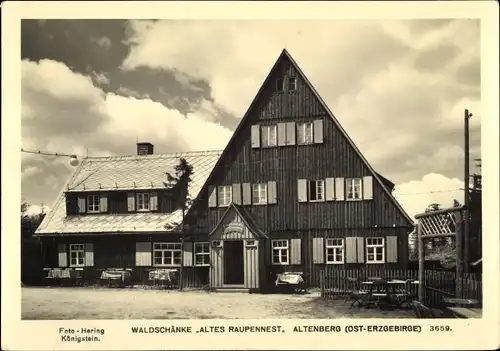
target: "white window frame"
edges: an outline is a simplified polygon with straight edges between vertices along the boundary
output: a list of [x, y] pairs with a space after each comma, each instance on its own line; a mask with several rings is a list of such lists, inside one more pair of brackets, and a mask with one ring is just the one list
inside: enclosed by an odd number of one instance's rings
[[[276, 79], [276, 92], [280, 92], [278, 93], [284, 92], [285, 88], [285, 81], [284, 77], [283, 77]], [[280, 87], [280, 81], [282, 85], [281, 86], [281, 90]]]
[[277, 145], [277, 126], [275, 125], [269, 125], [265, 126], [261, 126], [261, 131], [262, 147], [276, 147]]
[[257, 205], [263, 205], [267, 204], [268, 200], [267, 197], [268, 196], [267, 191], [267, 183], [255, 183], [257, 184], [252, 184], [252, 204]]
[[[209, 266], [210, 264], [210, 247], [209, 242], [195, 242], [194, 245], [194, 265], [197, 266]], [[203, 263], [199, 264], [198, 262], [197, 264], [197, 257], [202, 257], [202, 259]], [[197, 251], [199, 247], [203, 248], [199, 252]], [[204, 248], [206, 248], [206, 252], [205, 253]], [[206, 263], [205, 262], [205, 258], [207, 258]]]
[[[325, 251], [326, 259], [326, 263], [329, 264], [343, 264], [344, 262], [344, 239], [340, 238], [327, 238], [326, 241], [326, 253]], [[341, 261], [337, 260], [337, 255], [341, 255]], [[329, 259], [329, 256], [332, 256], [332, 260]]]
[[[180, 242], [176, 243], [170, 242], [157, 242], [153, 244], [153, 265], [159, 267], [180, 267], [182, 260], [182, 245]], [[156, 263], [156, 255], [157, 251], [161, 253], [161, 263]], [[170, 253], [170, 263], [168, 261], [166, 253], [168, 252]], [[175, 262], [176, 254], [178, 255], [178, 263]]]
[[257, 245], [257, 241], [254, 239], [246, 239], [245, 242], [245, 247], [256, 247]]
[[[288, 265], [290, 260], [290, 249], [289, 240], [287, 239], [277, 239], [271, 241], [271, 261], [273, 265]], [[275, 261], [275, 252], [277, 252], [278, 260], [279, 261]], [[287, 260], [283, 260], [282, 256], [284, 252]]]
[[363, 196], [362, 195], [362, 179], [360, 178], [350, 178], [346, 179], [346, 199], [349, 200], [355, 201], [362, 200]]
[[[136, 193], [137, 209], [137, 211], [140, 212], [150, 211], [150, 193], [146, 192]], [[142, 200], [142, 206], [140, 206], [141, 202]], [[147, 201], [144, 200], [147, 198]], [[140, 198], [141, 200], [141, 201], [139, 200]]]
[[[322, 178], [317, 180], [310, 180], [308, 183], [308, 191], [309, 201], [312, 202], [324, 202], [325, 200], [325, 182]], [[314, 187], [315, 199], [312, 199], [311, 192], [311, 184], [315, 184]]]
[[[297, 123], [297, 144], [302, 145], [306, 145], [313, 144], [314, 140], [313, 132], [314, 130], [313, 126], [313, 122], [304, 122], [302, 123]], [[305, 133], [309, 130], [307, 129], [310, 128], [310, 133]]]
[[[289, 77], [288, 80], [288, 91], [292, 92], [297, 91], [297, 78], [295, 77]], [[292, 85], [292, 81], [293, 83], [293, 88]]]
[[222, 207], [226, 207], [230, 205], [232, 201], [232, 186], [230, 185], [226, 185], [222, 186], [219, 186], [218, 188], [219, 206]]
[[[366, 263], [371, 264], [381, 264], [385, 263], [385, 239], [381, 237], [370, 237], [366, 239]], [[381, 253], [382, 257], [380, 260], [377, 260], [377, 253]], [[373, 259], [370, 259], [371, 254], [373, 257]]]
[[212, 243], [212, 247], [215, 248], [222, 248], [223, 246], [223, 241], [221, 240], [213, 240]]
[[[70, 244], [69, 247], [69, 259], [70, 267], [84, 267], [85, 265], [85, 244]], [[77, 262], [73, 263], [73, 253], [76, 253], [76, 258], [75, 256], [76, 261]]]
[[87, 195], [87, 213], [99, 213], [100, 211], [100, 195], [91, 194], [93, 195]]

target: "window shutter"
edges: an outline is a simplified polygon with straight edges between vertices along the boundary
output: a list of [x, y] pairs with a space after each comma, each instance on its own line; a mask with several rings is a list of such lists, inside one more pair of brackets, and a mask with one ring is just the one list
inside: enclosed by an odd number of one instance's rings
[[295, 129], [295, 122], [287, 122], [286, 125], [286, 145], [295, 145], [295, 138], [296, 134]]
[[307, 180], [305, 179], [298, 179], [298, 201], [301, 202], [307, 202]]
[[128, 198], [128, 211], [131, 212], [135, 211], [135, 194], [131, 192], [127, 194]]
[[278, 123], [277, 128], [277, 138], [278, 146], [285, 146], [286, 144], [286, 124], [284, 123]]
[[79, 196], [78, 199], [78, 213], [85, 213], [86, 211], [86, 201], [85, 197], [81, 196]]
[[151, 266], [152, 264], [152, 243], [150, 242], [136, 242], [136, 266]]
[[67, 251], [67, 245], [65, 244], [60, 243], [59, 245], [58, 243], [58, 266], [61, 267], [66, 267], [68, 266]]
[[183, 266], [193, 266], [193, 243], [191, 242], [184, 242], [183, 249]]
[[372, 176], [367, 176], [363, 177], [362, 189], [363, 193], [363, 199], [373, 199], [373, 180]]
[[252, 148], [259, 148], [260, 146], [260, 126], [258, 125], [253, 125], [251, 128], [251, 144]]
[[211, 186], [208, 187], [209, 197], [208, 202], [208, 206], [212, 208], [215, 207], [217, 207], [217, 189], [216, 187], [211, 185]]
[[325, 200], [328, 201], [334, 201], [335, 199], [335, 183], [334, 178], [326, 178], [325, 181]]
[[251, 188], [251, 184], [249, 183], [243, 183], [242, 186], [243, 200], [242, 198], [243, 205], [251, 205], [252, 203]]
[[357, 257], [358, 263], [364, 263], [365, 253], [364, 248], [364, 244], [365, 238], [361, 237], [357, 237]]
[[294, 238], [290, 240], [290, 264], [298, 265], [301, 264], [301, 239], [299, 238]]
[[387, 236], [386, 239], [386, 251], [385, 255], [387, 264], [388, 263], [397, 263], [398, 261], [397, 240], [397, 236]]
[[93, 267], [94, 265], [94, 252], [93, 243], [86, 243], [85, 246], [85, 266], [89, 267]]
[[313, 124], [314, 128], [314, 143], [323, 143], [323, 120], [314, 120]]
[[344, 178], [335, 178], [335, 200], [339, 201], [343, 201], [344, 199], [344, 193], [345, 183]]
[[277, 190], [276, 181], [269, 181], [267, 185], [268, 204], [276, 204], [277, 202]]
[[155, 211], [158, 210], [158, 197], [157, 192], [151, 192], [150, 195], [150, 209], [151, 211]]
[[346, 252], [345, 257], [346, 259], [346, 263], [357, 263], [357, 247], [356, 242], [357, 242], [355, 237], [346, 237], [345, 242], [345, 248]]
[[240, 183], [236, 183], [232, 185], [232, 202], [237, 205], [241, 205], [242, 202], [241, 185]]
[[323, 237], [317, 237], [313, 238], [313, 263], [316, 264], [323, 264], [324, 262], [324, 241]]
[[108, 212], [108, 198], [107, 194], [101, 194], [100, 197], [100, 211], [101, 213], [105, 213]]

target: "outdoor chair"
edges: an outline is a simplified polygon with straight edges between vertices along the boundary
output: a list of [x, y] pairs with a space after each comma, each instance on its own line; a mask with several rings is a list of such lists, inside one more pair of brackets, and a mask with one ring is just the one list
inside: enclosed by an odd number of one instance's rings
[[344, 297], [344, 301], [348, 301], [353, 299], [353, 295], [358, 292], [359, 288], [359, 282], [357, 278], [351, 277], [346, 277], [345, 282], [345, 287], [346, 287], [343, 292], [344, 292], [345, 296]]

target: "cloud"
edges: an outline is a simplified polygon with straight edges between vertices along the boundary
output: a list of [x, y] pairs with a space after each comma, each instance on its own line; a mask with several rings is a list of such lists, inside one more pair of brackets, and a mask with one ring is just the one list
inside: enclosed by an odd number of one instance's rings
[[412, 218], [417, 214], [424, 212], [428, 205], [435, 203], [440, 204], [442, 208], [452, 207], [454, 198], [463, 204], [464, 200], [464, 186], [464, 182], [456, 178], [448, 178], [440, 174], [430, 173], [425, 175], [420, 179], [397, 185], [394, 194], [398, 201]]
[[[168, 109], [163, 105], [146, 98], [137, 98], [120, 96], [112, 93], [106, 93], [94, 85], [91, 78], [72, 71], [62, 63], [50, 60], [43, 60], [38, 63], [24, 60], [22, 66], [22, 143], [24, 148], [29, 149], [54, 150], [60, 152], [85, 156], [88, 152], [90, 156], [117, 155], [135, 154], [136, 138], [152, 142], [157, 153], [218, 149], [223, 149], [233, 132], [216, 122], [213, 114], [217, 113], [208, 102], [200, 104], [204, 107], [185, 115], [174, 109]], [[51, 203], [60, 190], [72, 171], [68, 158], [23, 154], [22, 165], [22, 188], [30, 203]]]

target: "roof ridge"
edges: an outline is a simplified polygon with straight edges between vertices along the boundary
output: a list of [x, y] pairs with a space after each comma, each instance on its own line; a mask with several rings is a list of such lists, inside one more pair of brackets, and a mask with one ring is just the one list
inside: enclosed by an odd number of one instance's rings
[[219, 154], [223, 152], [223, 150], [207, 150], [203, 151], [190, 151], [184, 152], [166, 153], [162, 153], [147, 155], [128, 155], [106, 156], [95, 156], [85, 157], [84, 160], [92, 162], [93, 161], [119, 160], [125, 160], [148, 159], [153, 159], [172, 158], [184, 156], [199, 156], [212, 155]]

